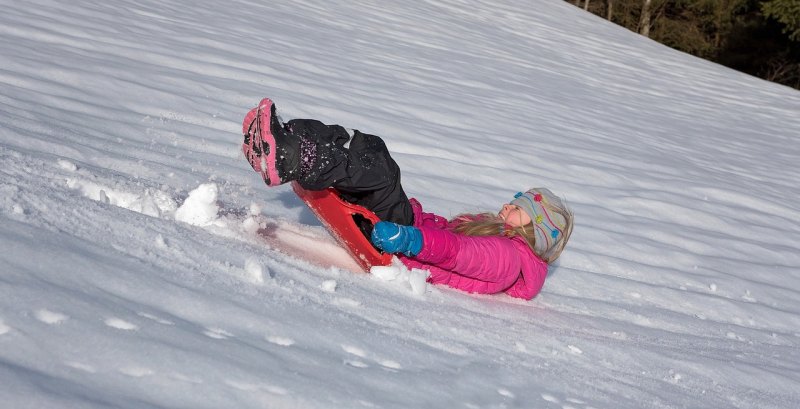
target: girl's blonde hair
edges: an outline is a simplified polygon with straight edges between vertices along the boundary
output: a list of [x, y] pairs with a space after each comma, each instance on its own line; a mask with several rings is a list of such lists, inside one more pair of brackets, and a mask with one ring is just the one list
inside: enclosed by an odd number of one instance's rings
[[509, 226], [498, 216], [491, 213], [469, 214], [463, 214], [456, 216], [453, 220], [456, 224], [452, 231], [469, 236], [505, 236], [510, 238], [518, 236], [522, 237], [534, 253], [545, 262], [550, 264], [558, 258], [565, 247], [571, 235], [573, 226], [573, 212], [565, 205], [558, 206], [548, 202], [547, 210], [561, 216], [565, 221], [565, 225], [557, 240], [548, 248], [543, 251], [536, 251], [536, 242], [534, 222], [518, 227]]

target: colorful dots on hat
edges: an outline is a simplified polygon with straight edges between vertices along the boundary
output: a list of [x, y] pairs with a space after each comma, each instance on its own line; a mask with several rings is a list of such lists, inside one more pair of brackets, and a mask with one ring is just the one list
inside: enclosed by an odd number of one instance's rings
[[538, 255], [544, 254], [559, 243], [559, 239], [564, 237], [562, 229], [566, 227], [566, 222], [563, 216], [554, 211], [551, 207], [557, 208], [560, 203], [557, 199], [553, 199], [553, 195], [549, 190], [542, 188], [537, 188], [515, 194], [511, 204], [518, 206], [527, 213], [530, 217], [534, 227], [534, 249]]

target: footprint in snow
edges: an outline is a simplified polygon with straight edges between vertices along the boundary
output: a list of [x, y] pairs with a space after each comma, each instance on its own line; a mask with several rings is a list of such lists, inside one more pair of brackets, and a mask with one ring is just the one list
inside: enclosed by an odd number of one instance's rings
[[252, 383], [241, 381], [230, 380], [226, 380], [225, 384], [235, 389], [248, 392], [255, 392], [264, 391], [276, 395], [286, 395], [290, 392], [284, 388], [268, 384], [260, 383]]
[[341, 346], [344, 351], [348, 353], [359, 357], [362, 358], [366, 357], [366, 352], [358, 347], [346, 345]]
[[402, 367], [398, 362], [391, 360], [381, 360], [377, 362], [386, 369], [394, 370], [398, 370], [402, 369]]
[[370, 366], [369, 365], [361, 361], [357, 360], [344, 360], [345, 365], [361, 369], [367, 368]]
[[45, 309], [42, 309], [35, 312], [35, 318], [40, 321], [47, 324], [52, 325], [56, 325], [61, 323], [69, 319], [67, 315]]
[[579, 355], [583, 354], [583, 351], [579, 348], [573, 345], [568, 345], [568, 348], [572, 354]]
[[[346, 352], [357, 357], [362, 358], [366, 358], [366, 352], [358, 347], [346, 345], [341, 345], [342, 349]], [[364, 369], [369, 367], [369, 365], [360, 360], [345, 359], [344, 364], [352, 367]]]
[[138, 315], [151, 320], [163, 325], [174, 325], [174, 323], [168, 320], [163, 319], [151, 314], [146, 313], [142, 312], [140, 312], [136, 314]]
[[548, 402], [555, 403], [557, 404], [560, 403], [560, 400], [556, 397], [552, 395], [544, 393], [542, 394], [541, 395], [542, 399]]
[[[342, 349], [346, 352], [359, 358], [367, 359], [368, 355], [367, 352], [360, 348], [349, 345], [341, 345]], [[382, 368], [394, 371], [402, 369], [402, 366], [398, 362], [391, 360], [385, 360], [377, 359], [376, 361]], [[366, 368], [370, 366], [361, 360], [346, 360], [344, 364], [359, 368]]]
[[586, 402], [580, 399], [574, 398], [566, 398], [565, 401], [571, 403], [580, 405], [584, 405]]
[[119, 369], [119, 372], [125, 375], [136, 378], [140, 378], [153, 375], [155, 372], [148, 368], [136, 366], [131, 366], [129, 367], [124, 367]]
[[218, 328], [207, 328], [203, 333], [207, 336], [211, 338], [223, 340], [235, 336], [232, 334], [222, 329]]
[[564, 403], [558, 398], [550, 394], [545, 393], [541, 394], [542, 399], [553, 404], [560, 405], [562, 409], [576, 409], [580, 406], [584, 407], [584, 409], [595, 409], [591, 406], [587, 406], [585, 401], [575, 398], [565, 398]]
[[95, 368], [90, 365], [78, 362], [70, 361], [69, 362], [65, 362], [65, 365], [71, 368], [79, 370], [88, 373], [96, 373], [96, 372]]
[[278, 336], [269, 336], [265, 338], [269, 342], [273, 344], [287, 347], [295, 344], [294, 340], [290, 338]]
[[136, 325], [121, 319], [112, 317], [105, 320], [104, 323], [108, 326], [116, 329], [130, 331], [135, 331], [140, 328]]

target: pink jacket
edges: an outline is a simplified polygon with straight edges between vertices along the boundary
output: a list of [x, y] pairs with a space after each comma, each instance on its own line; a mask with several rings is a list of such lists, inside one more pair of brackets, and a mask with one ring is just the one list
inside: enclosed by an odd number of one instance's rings
[[467, 292], [490, 294], [504, 292], [514, 297], [531, 299], [539, 293], [543, 285], [547, 272], [547, 264], [537, 257], [521, 237], [509, 238], [501, 236], [466, 236], [450, 231], [453, 226], [446, 218], [430, 213], [423, 212], [421, 204], [415, 199], [410, 199], [414, 214], [414, 224], [423, 234], [423, 246], [421, 252], [415, 257], [399, 257], [407, 267], [427, 270], [431, 272], [428, 281], [434, 284], [444, 284]]

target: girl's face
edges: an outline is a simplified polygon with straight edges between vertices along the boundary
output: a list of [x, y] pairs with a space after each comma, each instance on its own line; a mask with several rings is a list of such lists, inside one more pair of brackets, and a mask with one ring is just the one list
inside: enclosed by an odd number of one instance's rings
[[507, 225], [514, 227], [520, 227], [528, 224], [532, 221], [526, 212], [525, 212], [518, 206], [510, 204], [505, 204], [502, 208], [498, 215]]

